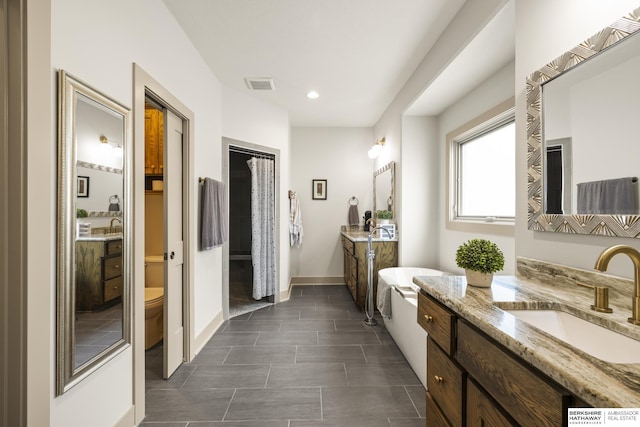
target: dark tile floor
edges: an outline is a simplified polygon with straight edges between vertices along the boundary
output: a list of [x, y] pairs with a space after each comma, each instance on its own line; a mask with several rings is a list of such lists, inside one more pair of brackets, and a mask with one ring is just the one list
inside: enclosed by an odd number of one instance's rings
[[307, 427], [311, 426], [338, 427], [412, 427], [425, 425], [425, 390], [380, 321], [377, 327], [367, 327], [362, 322], [364, 315], [353, 302], [345, 286], [309, 286], [294, 286], [290, 300], [234, 318], [224, 323], [193, 361], [180, 367], [169, 380], [161, 380], [162, 348], [158, 347], [147, 351], [146, 416], [142, 426], [173, 427]]
[[86, 312], [76, 311], [74, 366], [78, 367], [122, 338], [123, 334], [122, 325], [122, 303], [119, 301], [114, 305], [101, 310]]

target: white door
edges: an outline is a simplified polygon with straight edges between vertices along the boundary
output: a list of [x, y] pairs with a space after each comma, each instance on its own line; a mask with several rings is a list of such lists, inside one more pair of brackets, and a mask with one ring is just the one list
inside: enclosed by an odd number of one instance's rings
[[164, 151], [164, 227], [165, 231], [164, 236], [165, 260], [164, 328], [163, 347], [164, 354], [163, 371], [164, 378], [169, 378], [184, 360], [183, 295], [183, 191], [182, 165], [183, 157], [182, 120], [167, 109], [166, 114], [166, 121]]

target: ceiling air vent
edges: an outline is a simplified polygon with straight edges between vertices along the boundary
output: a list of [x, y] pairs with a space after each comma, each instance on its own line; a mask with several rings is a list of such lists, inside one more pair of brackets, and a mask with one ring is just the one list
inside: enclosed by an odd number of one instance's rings
[[250, 78], [248, 77], [244, 79], [249, 89], [253, 90], [266, 91], [271, 91], [275, 90], [274, 81], [270, 78]]

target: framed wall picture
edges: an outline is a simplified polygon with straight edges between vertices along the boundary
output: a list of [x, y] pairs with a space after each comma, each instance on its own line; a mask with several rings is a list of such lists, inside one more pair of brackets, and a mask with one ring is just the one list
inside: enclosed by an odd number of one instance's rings
[[89, 196], [89, 177], [87, 176], [78, 176], [77, 179], [77, 197], [88, 198]]
[[327, 179], [312, 179], [312, 200], [327, 200]]

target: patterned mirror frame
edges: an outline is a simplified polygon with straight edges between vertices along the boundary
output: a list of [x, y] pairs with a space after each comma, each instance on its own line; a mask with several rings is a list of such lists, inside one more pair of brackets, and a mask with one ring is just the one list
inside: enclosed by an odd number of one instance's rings
[[533, 73], [527, 78], [526, 85], [527, 115], [527, 152], [528, 184], [528, 229], [538, 231], [640, 238], [640, 215], [599, 215], [591, 214], [577, 215], [543, 214], [543, 155], [542, 132], [543, 127], [542, 106], [542, 85], [558, 77], [589, 58], [622, 41], [640, 29], [640, 7], [629, 14], [616, 21], [593, 36]]

